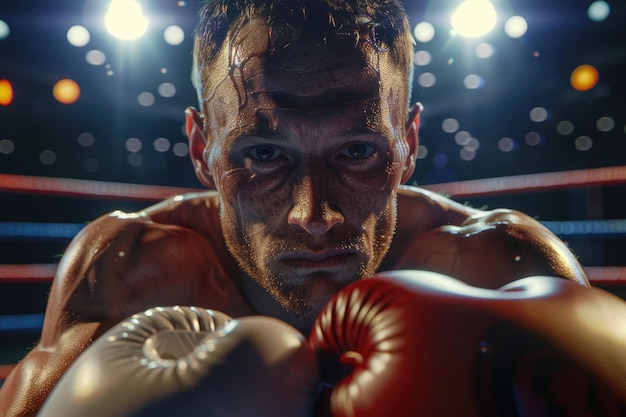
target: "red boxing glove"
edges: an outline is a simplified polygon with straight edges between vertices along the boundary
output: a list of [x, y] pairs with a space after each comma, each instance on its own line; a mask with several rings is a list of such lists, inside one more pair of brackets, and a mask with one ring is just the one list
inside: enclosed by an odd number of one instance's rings
[[290, 326], [276, 319], [258, 316], [232, 320], [222, 313], [193, 307], [172, 307], [151, 309], [135, 315], [108, 331], [80, 355], [55, 387], [41, 409], [39, 417], [106, 417], [209, 416], [214, 417], [283, 416], [302, 417], [311, 415], [318, 391], [318, 364], [304, 337]]
[[622, 416], [626, 416], [626, 302], [599, 289], [585, 287], [559, 278], [535, 277], [519, 280], [497, 291], [476, 288], [444, 275], [421, 271], [394, 271], [360, 281], [339, 291], [317, 319], [309, 339], [321, 362], [323, 379], [329, 386], [320, 400], [318, 416], [422, 416], [465, 417]]

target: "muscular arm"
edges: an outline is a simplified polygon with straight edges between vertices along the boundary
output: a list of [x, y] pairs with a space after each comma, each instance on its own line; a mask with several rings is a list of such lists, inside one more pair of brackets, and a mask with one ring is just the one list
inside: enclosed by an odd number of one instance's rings
[[40, 342], [18, 365], [9, 376], [0, 390], [0, 415], [7, 417], [18, 416], [34, 416], [56, 382], [73, 361], [92, 341], [118, 322], [133, 314], [155, 306], [180, 305], [194, 305], [217, 309], [233, 316], [249, 314], [251, 310], [239, 293], [232, 279], [235, 274], [217, 242], [188, 227], [169, 222], [177, 215], [167, 215], [168, 211], [175, 212], [175, 206], [168, 209], [160, 205], [154, 212], [161, 221], [156, 221], [145, 213], [127, 214], [119, 212], [101, 217], [83, 229], [70, 244], [59, 265], [49, 298]]
[[512, 210], [500, 210], [483, 211], [464, 206], [432, 193], [409, 189], [399, 196], [398, 232], [385, 265], [386, 269], [423, 269], [447, 274], [475, 286], [494, 289], [512, 281], [529, 276], [544, 275], [564, 278], [585, 285], [589, 285], [582, 268], [576, 258], [561, 240], [539, 223], [525, 214]]

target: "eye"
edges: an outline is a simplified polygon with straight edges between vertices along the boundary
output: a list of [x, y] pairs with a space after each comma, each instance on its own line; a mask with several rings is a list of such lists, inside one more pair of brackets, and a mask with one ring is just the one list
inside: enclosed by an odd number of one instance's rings
[[248, 155], [253, 159], [257, 161], [264, 162], [272, 161], [282, 156], [282, 152], [274, 146], [268, 145], [259, 145], [253, 147], [248, 150]]
[[353, 143], [341, 150], [341, 155], [351, 159], [366, 159], [373, 155], [376, 151], [376, 148], [374, 146], [364, 143]]

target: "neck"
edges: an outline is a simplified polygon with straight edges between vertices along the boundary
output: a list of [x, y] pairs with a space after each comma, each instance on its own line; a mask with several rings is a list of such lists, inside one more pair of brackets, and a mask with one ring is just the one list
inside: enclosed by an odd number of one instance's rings
[[313, 321], [304, 320], [300, 319], [287, 311], [278, 303], [274, 297], [263, 288], [247, 274], [242, 273], [241, 278], [241, 285], [244, 295], [257, 313], [264, 316], [274, 317], [292, 326], [307, 337], [313, 325]]

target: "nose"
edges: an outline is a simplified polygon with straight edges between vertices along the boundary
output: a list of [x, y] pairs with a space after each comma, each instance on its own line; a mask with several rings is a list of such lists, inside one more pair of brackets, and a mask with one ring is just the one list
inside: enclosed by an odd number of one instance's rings
[[288, 223], [301, 228], [312, 235], [322, 235], [334, 227], [343, 224], [344, 218], [341, 213], [331, 208], [326, 198], [324, 197], [325, 193], [319, 190], [320, 187], [314, 184], [310, 176], [306, 176], [294, 187], [293, 196], [293, 206], [288, 215]]

